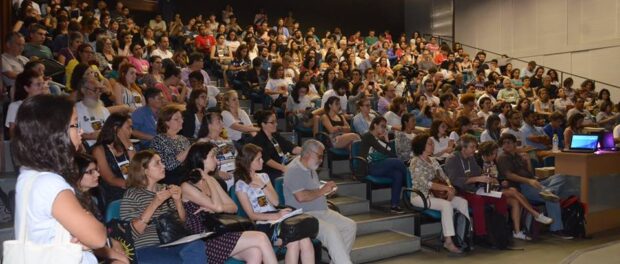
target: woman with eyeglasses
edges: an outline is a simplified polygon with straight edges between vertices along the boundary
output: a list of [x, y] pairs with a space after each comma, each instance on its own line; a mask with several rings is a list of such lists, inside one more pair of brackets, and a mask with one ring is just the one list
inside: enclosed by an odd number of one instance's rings
[[170, 104], [160, 109], [157, 124], [157, 130], [158, 134], [151, 141], [151, 148], [159, 154], [166, 170], [166, 176], [163, 182], [169, 184], [174, 184], [178, 185], [184, 176], [184, 172], [182, 164], [185, 160], [190, 147], [190, 143], [188, 139], [182, 135], [178, 134], [181, 130], [183, 125], [182, 106], [175, 104]]
[[[12, 140], [12, 147], [14, 158], [22, 165], [16, 186], [16, 198], [15, 231], [20, 230], [23, 224], [29, 241], [42, 245], [51, 245], [60, 234], [56, 234], [57, 230], [70, 233], [78, 243], [86, 248], [95, 249], [103, 248], [106, 242], [106, 231], [103, 225], [90, 213], [83, 208], [76, 197], [78, 173], [74, 160], [75, 154], [80, 146], [82, 132], [78, 124], [78, 116], [73, 102], [66, 96], [38, 95], [25, 100], [19, 108], [15, 130], [15, 134]], [[82, 255], [82, 264], [93, 264], [98, 263], [91, 250], [83, 250]]]
[[360, 134], [364, 134], [368, 131], [371, 121], [378, 115], [372, 110], [371, 103], [369, 99], [365, 97], [357, 102], [357, 107], [359, 111], [353, 118], [353, 127], [356, 132]]
[[267, 173], [272, 181], [281, 176], [286, 170], [286, 164], [292, 160], [292, 156], [300, 154], [301, 150], [301, 147], [295, 145], [277, 133], [277, 119], [275, 113], [269, 110], [264, 110], [257, 112], [254, 116], [254, 118], [259, 125], [261, 129], [251, 141], [252, 143], [263, 147], [262, 155], [265, 165], [260, 172]]
[[9, 134], [12, 139], [16, 125], [16, 117], [18, 110], [23, 102], [23, 100], [41, 94], [49, 94], [49, 89], [42, 75], [32, 69], [21, 73], [17, 77], [15, 83], [15, 101], [9, 104], [5, 125], [9, 130]]
[[[82, 153], [78, 153], [75, 158], [79, 177], [76, 180], [76, 185], [78, 190], [76, 195], [83, 208], [90, 212], [101, 222], [104, 220], [101, 212], [96, 205], [90, 192], [90, 190], [98, 187], [100, 174], [97, 165], [96, 161], [92, 156]], [[123, 247], [119, 241], [114, 239], [108, 239], [109, 244], [105, 247], [94, 251], [94, 254], [101, 260], [105, 259], [114, 264], [129, 264], [129, 260]]]
[[387, 122], [385, 118], [380, 116], [373, 119], [370, 125], [368, 132], [361, 136], [360, 156], [366, 159], [368, 167], [368, 173], [377, 177], [382, 177], [392, 179], [391, 188], [391, 213], [404, 213], [400, 206], [400, 194], [407, 171], [403, 161], [399, 160], [396, 155], [394, 150], [390, 145], [388, 137]]

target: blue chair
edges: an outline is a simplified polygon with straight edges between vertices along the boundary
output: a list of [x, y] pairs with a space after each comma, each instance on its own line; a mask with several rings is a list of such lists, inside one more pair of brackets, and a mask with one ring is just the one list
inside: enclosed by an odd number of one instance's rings
[[553, 156], [548, 156], [543, 158], [543, 163], [544, 167], [554, 167], [555, 165], [555, 157]]
[[[421, 238], [421, 227], [422, 223], [432, 223], [441, 221], [441, 213], [437, 210], [429, 209], [428, 205], [429, 205], [428, 201], [424, 195], [419, 190], [413, 189], [412, 182], [412, 176], [410, 172], [408, 172], [406, 178], [406, 188], [403, 189], [402, 196], [402, 201], [406, 208], [411, 209], [417, 212], [414, 216], [414, 235]], [[417, 193], [416, 194], [421, 197], [424, 205], [423, 207], [419, 207], [411, 205], [411, 192]], [[422, 240], [422, 245], [435, 250], [440, 251], [442, 247], [442, 243], [436, 244], [426, 243], [426, 241], [436, 238], [434, 237], [428, 239]]]
[[[353, 174], [357, 179], [365, 183], [366, 183], [366, 197], [372, 205], [372, 191], [376, 189], [386, 188], [390, 188], [393, 181], [391, 178], [380, 177], [368, 174], [368, 166], [369, 164], [366, 158], [360, 156], [361, 141], [353, 141], [351, 148], [351, 152], [350, 167]], [[390, 141], [390, 145], [394, 143], [393, 141]]]
[[285, 205], [285, 201], [283, 185], [283, 177], [279, 177], [275, 179], [274, 186], [275, 190], [278, 195], [278, 197], [280, 205]]
[[302, 141], [302, 137], [312, 138], [313, 134], [312, 127], [304, 127], [300, 120], [298, 116], [294, 114], [288, 114], [286, 118], [288, 127], [292, 129], [298, 135], [297, 140], [297, 145], [301, 146]]
[[105, 215], [105, 221], [106, 223], [109, 222], [114, 219], [120, 220], [120, 210], [121, 200], [114, 200], [116, 201], [112, 201], [108, 204]]
[[234, 201], [238, 208], [237, 213], [238, 216], [246, 217], [247, 218], [248, 216], [243, 209], [237, 196], [235, 191], [235, 187], [233, 184], [229, 190], [229, 194], [232, 200]]
[[319, 120], [319, 132], [314, 137], [324, 145], [327, 156], [328, 168], [329, 173], [329, 177], [332, 178], [333, 174], [333, 161], [345, 160], [349, 160], [351, 155], [348, 149], [342, 148], [335, 148], [332, 143], [329, 134], [325, 132], [323, 126]]

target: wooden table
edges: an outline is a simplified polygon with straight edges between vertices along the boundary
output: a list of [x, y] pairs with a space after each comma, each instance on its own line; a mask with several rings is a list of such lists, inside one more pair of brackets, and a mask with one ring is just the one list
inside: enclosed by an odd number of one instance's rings
[[[587, 223], [586, 230], [587, 234], [589, 234], [620, 227], [620, 206], [613, 206], [600, 209], [596, 207], [596, 201], [591, 201], [590, 185], [592, 179], [603, 180], [602, 177], [609, 177], [620, 172], [620, 152], [575, 153], [560, 152], [555, 154], [555, 173], [581, 177], [580, 196], [581, 201], [587, 204], [589, 208], [586, 218]], [[611, 199], [620, 193], [620, 184], [618, 184], [612, 179], [609, 184], [616, 184], [619, 186], [609, 186], [615, 192], [609, 191], [605, 195]]]

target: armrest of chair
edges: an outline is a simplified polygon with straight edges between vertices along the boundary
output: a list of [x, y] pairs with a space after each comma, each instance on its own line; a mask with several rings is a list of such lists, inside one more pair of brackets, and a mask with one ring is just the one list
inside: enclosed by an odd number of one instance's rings
[[331, 140], [329, 136], [330, 135], [325, 132], [321, 131], [316, 133], [315, 138], [316, 139], [322, 143], [323, 143], [326, 151], [330, 148], [332, 147]]
[[[359, 156], [355, 156], [351, 158], [350, 167], [352, 173], [355, 178], [360, 179], [364, 177], [368, 174], [368, 168], [369, 164], [366, 158]], [[359, 166], [354, 166], [355, 161], [362, 163], [357, 165]]]
[[415, 209], [413, 205], [411, 203], [410, 199], [407, 199], [407, 193], [415, 193], [419, 196], [420, 196], [422, 200], [424, 205], [423, 209], [425, 210], [429, 209], [429, 205], [427, 199], [422, 192], [416, 189], [410, 188], [404, 188], [402, 192], [402, 200], [405, 206], [409, 209]]

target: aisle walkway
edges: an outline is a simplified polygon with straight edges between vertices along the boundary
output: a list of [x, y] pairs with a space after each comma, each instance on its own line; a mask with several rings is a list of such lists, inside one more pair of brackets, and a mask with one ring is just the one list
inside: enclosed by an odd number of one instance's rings
[[[607, 243], [611, 241], [620, 241], [620, 229], [613, 231], [595, 235], [593, 239], [583, 239], [572, 241], [565, 241], [546, 236], [535, 242], [518, 242], [514, 245], [525, 250], [518, 250], [500, 251], [488, 249], [477, 248], [475, 252], [465, 257], [457, 258], [448, 257], [445, 252], [439, 253], [423, 248], [422, 250], [410, 255], [406, 255], [375, 263], [388, 264], [401, 264], [410, 263], [423, 264], [427, 263], [431, 264], [450, 264], [473, 263], [481, 264], [512, 263], [529, 263], [533, 264], [544, 263], [560, 263], [567, 257], [577, 250], [583, 250], [595, 246]], [[595, 264], [620, 263], [620, 259], [615, 251], [615, 255], [610, 253], [609, 257], [597, 257], [597, 261], [588, 263]], [[606, 262], [600, 262], [601, 259], [606, 260]]]

